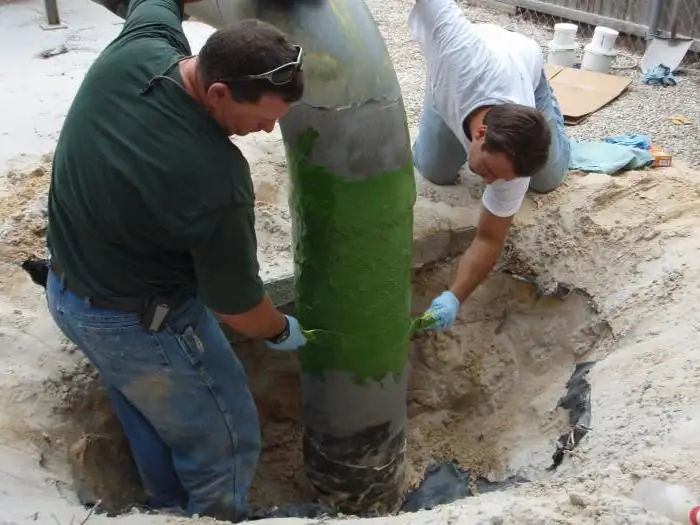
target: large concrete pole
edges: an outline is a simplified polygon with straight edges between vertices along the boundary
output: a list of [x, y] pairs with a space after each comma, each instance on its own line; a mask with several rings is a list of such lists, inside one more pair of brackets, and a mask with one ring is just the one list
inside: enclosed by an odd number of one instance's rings
[[305, 98], [280, 122], [292, 179], [290, 205], [293, 221], [293, 244], [297, 314], [302, 326], [315, 331], [311, 342], [300, 351], [304, 459], [306, 476], [322, 501], [351, 512], [389, 511], [396, 507], [403, 493], [405, 468], [406, 374], [405, 366], [409, 342], [412, 221], [415, 187], [407, 123], [398, 81], [384, 41], [363, 0], [270, 1], [260, 0], [207, 0], [187, 6], [190, 15], [217, 28], [241, 17], [256, 17], [278, 26], [305, 49]]

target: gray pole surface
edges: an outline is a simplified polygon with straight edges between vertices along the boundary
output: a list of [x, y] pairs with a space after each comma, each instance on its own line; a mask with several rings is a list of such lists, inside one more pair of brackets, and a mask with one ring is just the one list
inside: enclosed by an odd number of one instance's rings
[[652, 0], [650, 14], [648, 29], [647, 34], [647, 40], [652, 40], [657, 33], [660, 20], [661, 12], [661, 8], [662, 0]]
[[306, 475], [321, 501], [349, 513], [391, 512], [399, 506], [404, 492], [407, 373], [405, 368], [409, 342], [412, 233], [412, 208], [415, 201], [415, 186], [406, 116], [397, 77], [383, 39], [366, 5], [360, 0], [206, 0], [186, 5], [186, 11], [194, 18], [218, 28], [238, 19], [255, 17], [278, 26], [305, 50], [304, 74], [307, 86], [303, 100], [280, 122], [292, 181], [290, 208], [292, 213], [296, 287], [296, 310], [303, 327], [314, 331], [314, 337], [300, 352], [304, 458]]

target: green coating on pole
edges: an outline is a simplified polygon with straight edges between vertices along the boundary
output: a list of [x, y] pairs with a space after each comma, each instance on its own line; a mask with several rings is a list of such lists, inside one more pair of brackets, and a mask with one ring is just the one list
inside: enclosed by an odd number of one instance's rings
[[286, 142], [292, 180], [289, 205], [292, 212], [297, 304], [297, 316], [310, 335], [309, 342], [300, 351], [301, 366], [306, 373], [319, 374], [327, 370], [349, 371], [356, 381], [380, 380], [390, 373], [399, 374], [403, 372], [413, 323], [410, 314], [411, 257], [413, 220], [412, 209], [417, 195], [410, 154], [403, 169], [362, 179], [349, 179], [330, 172], [323, 167], [308, 163], [307, 159], [317, 137], [316, 130], [310, 129], [297, 138], [296, 152]]

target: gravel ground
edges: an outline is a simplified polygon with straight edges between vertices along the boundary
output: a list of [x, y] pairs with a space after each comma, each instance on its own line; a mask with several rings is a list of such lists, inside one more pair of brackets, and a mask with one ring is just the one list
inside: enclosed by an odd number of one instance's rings
[[[698, 95], [700, 84], [700, 75], [695, 72], [676, 75], [678, 85], [670, 87], [648, 86], [641, 83], [642, 75], [636, 66], [641, 55], [618, 49], [619, 54], [613, 66], [615, 74], [631, 78], [632, 82], [627, 91], [614, 101], [576, 126], [567, 126], [567, 132], [574, 138], [580, 140], [599, 140], [609, 136], [628, 134], [643, 134], [649, 136], [655, 144], [694, 167], [700, 166], [700, 99]], [[424, 68], [422, 55], [410, 37], [406, 25], [406, 17], [414, 0], [369, 0], [368, 4], [384, 36], [395, 64], [404, 95], [409, 122], [413, 130], [417, 125], [422, 101], [424, 85]], [[477, 2], [460, 2], [472, 21], [493, 23], [524, 33], [539, 42], [546, 57], [546, 46], [553, 34], [553, 18], [543, 16], [535, 22], [523, 15], [514, 15], [481, 6]], [[668, 118], [680, 115], [694, 122], [689, 125], [672, 124]], [[587, 43], [579, 31], [578, 42]], [[624, 37], [620, 36], [619, 43], [624, 43]]]

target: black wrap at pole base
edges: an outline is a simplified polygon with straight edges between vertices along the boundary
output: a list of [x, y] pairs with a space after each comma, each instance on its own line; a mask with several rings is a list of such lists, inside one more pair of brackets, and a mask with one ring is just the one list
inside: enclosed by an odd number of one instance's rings
[[[395, 512], [401, 506], [406, 488], [406, 455], [405, 410], [390, 410], [400, 403], [405, 404], [406, 376], [385, 381], [381, 384], [356, 385], [335, 378], [333, 384], [319, 392], [319, 380], [302, 374], [302, 391], [314, 396], [323, 396], [325, 403], [305, 403], [303, 407], [305, 418], [303, 445], [306, 477], [322, 503], [346, 513], [368, 515], [377, 515]], [[372, 423], [369, 419], [364, 425], [359, 421], [352, 421], [352, 414], [346, 410], [349, 405], [366, 402], [370, 397], [376, 404], [369, 404], [376, 408], [374, 421], [384, 421]], [[318, 421], [324, 411], [326, 424], [310, 425], [309, 421]], [[343, 399], [340, 407], [333, 401]], [[325, 411], [333, 411], [333, 416]]]
[[[387, 442], [383, 441], [388, 432], [386, 427], [366, 429], [364, 433], [340, 440], [327, 436], [314, 436], [304, 433], [303, 446], [305, 465], [305, 473], [309, 482], [318, 494], [323, 502], [345, 512], [352, 513], [361, 511], [366, 514], [385, 514], [394, 512], [401, 502], [405, 489], [405, 456], [406, 444], [404, 431]], [[355, 447], [360, 446], [372, 454], [375, 459], [384, 458], [388, 463], [380, 467], [355, 466], [351, 463], [342, 463], [330, 460], [326, 453], [337, 459]], [[349, 462], [355, 459], [354, 454], [347, 454]]]

